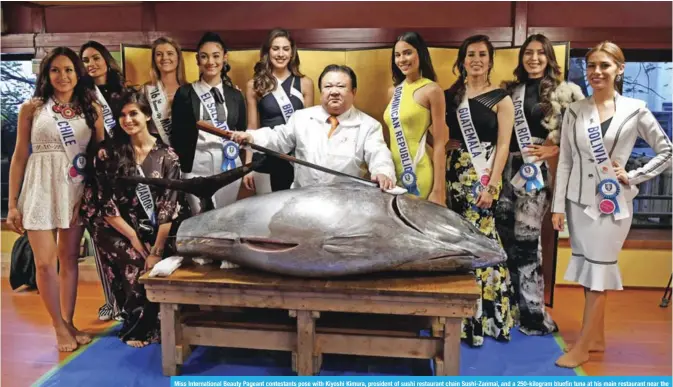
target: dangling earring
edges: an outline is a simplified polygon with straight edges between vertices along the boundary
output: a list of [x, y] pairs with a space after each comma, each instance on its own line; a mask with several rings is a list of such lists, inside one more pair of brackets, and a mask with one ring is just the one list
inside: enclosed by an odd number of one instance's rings
[[615, 79], [616, 82], [621, 82], [622, 80], [622, 75], [620, 74], [618, 74]]

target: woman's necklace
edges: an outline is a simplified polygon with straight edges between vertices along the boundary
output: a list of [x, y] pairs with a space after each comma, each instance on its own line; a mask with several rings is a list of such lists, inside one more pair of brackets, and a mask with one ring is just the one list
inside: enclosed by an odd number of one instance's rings
[[81, 107], [71, 102], [69, 103], [63, 103], [59, 101], [54, 97], [52, 97], [54, 104], [52, 107], [53, 112], [59, 114], [67, 119], [71, 119], [77, 116], [82, 114]]

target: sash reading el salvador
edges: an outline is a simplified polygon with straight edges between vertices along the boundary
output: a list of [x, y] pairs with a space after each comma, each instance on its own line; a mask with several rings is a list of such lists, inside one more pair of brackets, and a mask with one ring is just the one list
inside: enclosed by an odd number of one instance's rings
[[[153, 199], [148, 185], [139, 183], [136, 188], [136, 194], [148, 218], [154, 227], [157, 225]], [[137, 165], [137, 171], [141, 177], [145, 177], [144, 173], [141, 167]]]
[[152, 118], [162, 140], [165, 144], [170, 146], [170, 135], [172, 128], [172, 124], [171, 117], [167, 114], [168, 108], [168, 100], [162, 85], [159, 81], [156, 86], [152, 85], [147, 85], [146, 88], [152, 110]]
[[490, 181], [490, 173], [494, 159], [495, 151], [490, 159], [486, 159], [486, 152], [480, 141], [471, 117], [471, 113], [467, 96], [465, 95], [456, 113], [464, 141], [473, 165], [478, 177], [478, 179], [473, 187], [473, 193], [475, 197], [480, 193], [483, 188], [487, 186]]
[[[74, 184], [81, 183], [84, 179], [84, 172], [87, 162], [85, 153], [80, 152], [80, 148], [76, 138], [74, 130], [69, 120], [65, 118], [60, 114], [54, 114], [53, 118], [55, 119], [59, 133], [59, 138], [60, 138], [66, 154], [71, 163], [66, 172], [66, 177], [68, 181]], [[53, 111], [54, 101], [50, 99], [47, 106], [48, 111]]]
[[612, 214], [615, 220], [625, 219], [629, 217], [629, 211], [626, 200], [622, 191], [611, 161], [603, 140], [598, 112], [592, 99], [582, 113], [588, 142], [597, 166], [600, 181], [597, 188], [596, 202], [593, 205], [587, 206], [584, 212], [594, 220], [598, 218], [601, 214]]
[[399, 115], [399, 111], [401, 102], [403, 82], [395, 88], [392, 100], [390, 112], [391, 120], [395, 135], [395, 139], [398, 145], [401, 160], [403, 168], [403, 172], [400, 179], [409, 193], [420, 196], [415, 171], [416, 166], [423, 156], [425, 148], [427, 134], [427, 130], [424, 134], [418, 146], [414, 160], [412, 161], [410, 152]]
[[515, 134], [524, 162], [517, 174], [511, 180], [512, 185], [516, 188], [525, 187], [526, 192], [530, 192], [543, 188], [544, 184], [540, 167], [543, 161], [534, 161], [533, 156], [526, 156], [525, 147], [532, 143], [532, 136], [523, 110], [524, 104], [525, 88], [525, 84], [517, 87], [513, 94], [514, 114], [515, 123], [514, 128]]
[[[226, 116], [228, 116], [226, 103], [223, 103], [225, 114], [222, 122], [218, 121], [216, 102], [209, 89], [207, 89], [202, 85], [202, 81], [199, 81], [192, 84], [193, 87], [206, 110], [212, 122], [217, 128], [228, 131], [230, 130], [226, 121]], [[237, 143], [229, 140], [223, 139], [223, 151], [224, 155], [221, 169], [224, 171], [233, 170], [236, 166], [235, 161], [239, 154], [239, 148]]]

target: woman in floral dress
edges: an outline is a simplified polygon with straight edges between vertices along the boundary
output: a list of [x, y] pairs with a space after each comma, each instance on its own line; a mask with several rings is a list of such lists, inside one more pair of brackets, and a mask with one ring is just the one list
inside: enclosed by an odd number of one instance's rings
[[[486, 36], [479, 35], [468, 38], [462, 43], [454, 68], [459, 70], [459, 79], [445, 93], [446, 107], [446, 122], [450, 130], [449, 153], [446, 174], [448, 206], [471, 222], [487, 236], [500, 241], [494, 224], [494, 211], [501, 187], [501, 178], [508, 154], [513, 125], [513, 104], [511, 98], [502, 90], [491, 85], [489, 75], [493, 65], [493, 47]], [[511, 282], [506, 263], [502, 264], [475, 270], [476, 279], [482, 293], [475, 316], [464, 320], [462, 336], [471, 346], [482, 346], [484, 335], [503, 341], [509, 341], [513, 321], [510, 302]]]
[[[106, 150], [106, 154], [99, 153], [95, 161], [97, 180], [97, 197], [85, 201], [84, 216], [97, 220], [92, 230], [100, 244], [101, 262], [117, 302], [122, 311], [123, 325], [118, 336], [130, 346], [139, 347], [160, 341], [159, 306], [147, 300], [144, 286], [138, 282], [139, 277], [161, 260], [175, 253], [174, 236], [180, 221], [186, 218], [190, 212], [183, 194], [177, 191], [144, 185], [137, 186], [120, 181], [118, 177], [138, 175], [157, 178], [180, 179], [180, 167], [177, 155], [173, 151], [150, 134], [151, 112], [147, 99], [140, 93], [130, 89], [123, 94], [119, 125], [115, 126], [113, 139]], [[151, 200], [139, 200], [150, 196]]]

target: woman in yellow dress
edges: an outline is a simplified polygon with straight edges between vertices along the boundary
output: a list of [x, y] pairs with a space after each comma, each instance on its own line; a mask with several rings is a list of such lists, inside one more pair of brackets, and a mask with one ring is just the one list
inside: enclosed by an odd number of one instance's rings
[[394, 85], [388, 91], [389, 103], [384, 114], [384, 119], [389, 130], [390, 146], [396, 169], [397, 178], [408, 192], [442, 206], [446, 206], [445, 178], [446, 162], [445, 146], [448, 140], [448, 128], [445, 122], [445, 100], [443, 91], [436, 82], [436, 77], [427, 46], [421, 36], [415, 32], [407, 32], [398, 37], [392, 53], [392, 69]]

